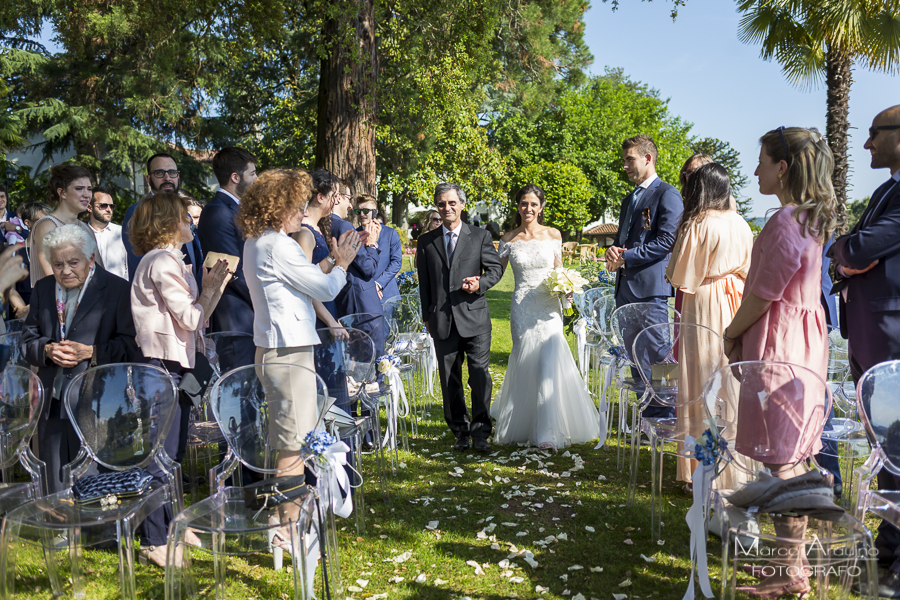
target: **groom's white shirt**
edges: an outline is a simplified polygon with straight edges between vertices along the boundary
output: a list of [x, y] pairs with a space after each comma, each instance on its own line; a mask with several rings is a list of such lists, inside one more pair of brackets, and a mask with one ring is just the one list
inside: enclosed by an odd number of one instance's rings
[[441, 226], [442, 231], [442, 235], [445, 247], [445, 250], [449, 256], [448, 241], [449, 243], [448, 234], [451, 232], [455, 234], [458, 244], [458, 239], [463, 223], [460, 219], [456, 228], [452, 230], [449, 229], [444, 225]]

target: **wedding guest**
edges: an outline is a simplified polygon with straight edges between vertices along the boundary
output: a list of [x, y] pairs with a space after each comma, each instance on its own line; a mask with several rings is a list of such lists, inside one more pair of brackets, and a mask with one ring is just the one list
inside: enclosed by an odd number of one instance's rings
[[[11, 246], [0, 252], [0, 298], [4, 298], [15, 292], [14, 287], [17, 283], [28, 279], [28, 270], [24, 262], [22, 254], [17, 247]], [[6, 333], [6, 325], [3, 319], [0, 317], [0, 333]]]
[[7, 245], [24, 243], [27, 231], [16, 212], [8, 208], [8, 196], [6, 190], [0, 189], [0, 229]]
[[[305, 250], [289, 236], [302, 230], [303, 215], [309, 201], [316, 193], [312, 177], [305, 171], [280, 169], [265, 172], [242, 197], [237, 219], [239, 226], [247, 237], [244, 246], [244, 272], [254, 311], [254, 342], [257, 347], [254, 361], [260, 378], [267, 391], [271, 446], [279, 451], [275, 466], [282, 476], [303, 474], [304, 468], [300, 457], [302, 438], [313, 429], [318, 418], [313, 347], [319, 343], [312, 300], [323, 302], [333, 300], [346, 283], [347, 269], [356, 255], [360, 243], [358, 234], [352, 230], [345, 232], [333, 246], [334, 267], [326, 274], [306, 256], [315, 242], [308, 230], [303, 230]], [[282, 381], [268, 374], [265, 365], [271, 363], [303, 366], [310, 371], [293, 370], [290, 379]], [[277, 544], [289, 549], [290, 535], [279, 530]]]
[[374, 280], [377, 293], [381, 301], [401, 295], [396, 281], [396, 277], [402, 267], [402, 247], [399, 235], [396, 230], [378, 222], [375, 218], [378, 213], [378, 203], [375, 197], [368, 195], [357, 196], [355, 212], [360, 225], [359, 229], [363, 230], [374, 221], [377, 226], [376, 241], [374, 246], [377, 251], [377, 267]]
[[[730, 184], [727, 170], [715, 163], [707, 163], [694, 171], [684, 189], [684, 211], [665, 277], [683, 296], [681, 322], [702, 325], [717, 333], [722, 331], [732, 320], [741, 302], [744, 284], [749, 269], [753, 237], [751, 229], [744, 219], [729, 208]], [[708, 378], [713, 372], [728, 363], [726, 358], [720, 356], [721, 348], [708, 348], [705, 340], [697, 339], [698, 333], [691, 329], [683, 329], [679, 338], [679, 356], [692, 358], [682, 361], [678, 394], [678, 404], [686, 403], [700, 396]], [[692, 403], [689, 414], [677, 413], [679, 431], [699, 438], [706, 428], [704, 407], [698, 403]], [[696, 461], [678, 456], [676, 481], [691, 482]], [[727, 468], [715, 481], [724, 489], [736, 488], [735, 469]], [[733, 406], [728, 414], [736, 414], [737, 394], [722, 397]]]
[[[134, 211], [128, 233], [136, 253], [142, 257], [134, 275], [130, 302], [136, 328], [136, 340], [142, 352], [151, 364], [164, 368], [171, 376], [177, 387], [185, 373], [195, 367], [196, 357], [204, 348], [203, 329], [209, 316], [215, 309], [230, 277], [226, 262], [220, 261], [210, 270], [204, 270], [203, 294], [199, 293], [193, 274], [179, 249], [193, 240], [187, 200], [172, 192], [160, 192], [141, 201]], [[165, 567], [168, 524], [172, 519], [171, 506], [167, 505], [148, 516], [141, 526], [142, 546], [141, 553], [148, 560], [161, 567]], [[164, 447], [169, 456], [180, 463], [184, 455], [191, 402], [184, 393], [179, 393], [174, 416], [165, 438]], [[160, 482], [165, 476], [155, 464], [147, 469]], [[195, 535], [189, 534], [188, 543], [200, 545]]]
[[[754, 244], [742, 303], [733, 320], [724, 331], [725, 349], [731, 361], [777, 361], [806, 367], [825, 380], [827, 376], [828, 348], [825, 315], [820, 299], [822, 246], [837, 226], [836, 201], [831, 181], [834, 161], [826, 140], [814, 129], [780, 127], [763, 135], [756, 173], [761, 194], [777, 196], [782, 206], [768, 221]], [[790, 466], [821, 449], [820, 431], [810, 431], [807, 424], [817, 418], [812, 411], [820, 410], [821, 396], [790, 392], [807, 386], [769, 384], [774, 389], [765, 402], [769, 409], [762, 413], [758, 393], [746, 381], [742, 386], [738, 409], [736, 450], [749, 458], [760, 461], [777, 477], [786, 479], [800, 474], [801, 468]], [[804, 593], [811, 589], [793, 545], [779, 564], [788, 567], [763, 580], [759, 585], [745, 590], [754, 595]], [[773, 517], [775, 532], [782, 537], [801, 540], [806, 531], [807, 517]], [[761, 453], [759, 447], [774, 446]]]
[[[703, 165], [713, 163], [714, 159], [708, 155], [703, 153], [695, 153], [687, 159], [683, 165], [679, 174], [679, 182], [681, 186], [681, 192], [683, 196], [687, 185], [692, 174]], [[733, 195], [729, 195], [729, 209], [736, 210], [736, 200]]]
[[192, 225], [195, 229], [198, 227], [201, 214], [203, 209], [207, 203], [192, 197], [189, 197], [189, 204], [188, 213], [190, 214], [192, 221]]
[[[880, 362], [900, 359], [900, 306], [893, 300], [900, 297], [900, 104], [881, 111], [873, 120], [864, 146], [871, 154], [871, 169], [889, 169], [890, 177], [874, 191], [860, 220], [848, 234], [837, 238], [831, 250], [837, 281], [833, 291], [840, 294], [840, 325], [842, 334], [849, 339], [850, 370], [856, 382], [866, 370]], [[879, 525], [875, 545], [879, 552], [879, 562], [889, 567], [880, 577], [877, 590], [882, 597], [900, 597], [900, 529], [883, 520]], [[900, 479], [883, 468], [878, 475], [878, 489], [900, 490]]]
[[[62, 164], [51, 167], [50, 172], [48, 198], [57, 204], [56, 208], [46, 216], [34, 222], [32, 234], [29, 239], [28, 251], [30, 259], [30, 282], [32, 287], [42, 278], [52, 274], [52, 269], [42, 248], [44, 237], [54, 229], [66, 224], [75, 224], [83, 228], [93, 237], [93, 233], [88, 225], [78, 220], [77, 216], [88, 209], [92, 195], [92, 187], [90, 171], [79, 166]], [[102, 264], [101, 257], [95, 257], [95, 262]]]
[[127, 254], [122, 238], [122, 227], [112, 222], [112, 218], [115, 205], [109, 191], [99, 186], [93, 190], [92, 199], [90, 204], [89, 225], [92, 230], [98, 245], [98, 252], [107, 271], [124, 279], [129, 280]]
[[[438, 228], [442, 225], [442, 220], [437, 210], [431, 209], [426, 212], [424, 218], [422, 219], [423, 229], [423, 234]], [[419, 253], [417, 247], [415, 258], [415, 266], [418, 267], [418, 261]]]
[[[45, 203], [36, 201], [22, 204], [16, 209], [26, 229], [26, 236], [25, 251], [21, 253], [25, 267], [30, 274], [31, 259], [30, 255], [31, 239], [33, 235], [33, 224], [53, 211], [52, 207]], [[32, 292], [30, 277], [27, 277], [18, 282], [10, 294], [10, 307], [12, 311], [11, 317], [25, 319]]]
[[141, 360], [135, 341], [135, 330], [131, 311], [129, 283], [107, 271], [95, 261], [97, 248], [94, 237], [78, 224], [66, 224], [52, 230], [43, 240], [42, 250], [54, 274], [37, 281], [21, 340], [22, 355], [36, 370], [46, 393], [37, 431], [42, 459], [47, 465], [49, 493], [63, 491], [63, 467], [74, 460], [80, 448], [80, 443], [62, 402], [72, 379], [89, 368], [100, 365]]

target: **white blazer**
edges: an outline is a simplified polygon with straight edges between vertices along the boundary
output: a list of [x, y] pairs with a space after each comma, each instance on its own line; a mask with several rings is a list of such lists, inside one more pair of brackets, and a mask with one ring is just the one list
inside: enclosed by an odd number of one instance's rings
[[315, 326], [315, 314], [311, 299], [327, 302], [334, 299], [346, 283], [346, 274], [343, 269], [335, 268], [328, 274], [323, 273], [320, 267], [311, 263], [297, 242], [285, 233], [268, 229], [258, 238], [247, 238], [243, 253], [243, 273], [249, 290], [254, 311], [254, 342], [257, 347], [280, 348], [310, 346], [318, 344], [319, 340]]

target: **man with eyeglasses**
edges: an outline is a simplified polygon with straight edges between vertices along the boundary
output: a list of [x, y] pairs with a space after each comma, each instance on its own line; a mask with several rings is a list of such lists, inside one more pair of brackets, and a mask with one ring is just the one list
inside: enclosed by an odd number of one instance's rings
[[402, 247], [399, 235], [395, 229], [378, 223], [376, 219], [378, 212], [378, 205], [376, 197], [363, 195], [358, 198], [355, 212], [360, 224], [360, 230], [369, 230], [376, 241], [374, 245], [378, 255], [378, 262], [374, 281], [380, 301], [400, 295], [396, 277], [402, 267]]
[[[880, 112], [874, 119], [864, 146], [871, 153], [871, 169], [888, 168], [891, 177], [874, 191], [861, 218], [848, 235], [840, 236], [829, 250], [834, 262], [836, 283], [832, 293], [840, 293], [839, 316], [842, 336], [849, 339], [850, 370], [854, 380], [858, 382], [864, 372], [880, 362], [900, 359], [900, 104]], [[879, 554], [879, 563], [890, 568], [879, 578], [877, 596], [887, 598], [900, 598], [900, 529], [882, 520], [875, 544]], [[900, 479], [883, 468], [878, 475], [878, 489], [900, 490]]]
[[102, 261], [107, 271], [124, 279], [128, 280], [128, 255], [122, 239], [122, 227], [111, 222], [115, 206], [110, 192], [105, 187], [94, 187], [90, 206], [89, 225], [93, 231]]

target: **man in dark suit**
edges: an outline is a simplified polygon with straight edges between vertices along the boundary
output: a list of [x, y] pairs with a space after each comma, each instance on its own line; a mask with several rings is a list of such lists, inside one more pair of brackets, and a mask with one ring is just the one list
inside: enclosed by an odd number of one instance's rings
[[364, 195], [357, 198], [355, 211], [360, 224], [359, 230], [363, 230], [373, 222], [377, 228], [375, 246], [378, 255], [376, 271], [374, 279], [378, 296], [381, 301], [398, 296], [400, 292], [396, 281], [396, 277], [402, 267], [402, 246], [397, 231], [377, 221], [375, 216], [379, 214], [377, 200], [374, 196]]
[[[683, 202], [677, 189], [659, 179], [655, 167], [659, 151], [649, 135], [639, 135], [623, 141], [623, 169], [636, 187], [624, 200], [620, 212], [619, 231], [616, 243], [606, 251], [607, 269], [617, 273], [615, 295], [617, 308], [631, 303], [655, 303], [660, 308], [648, 316], [642, 326], [668, 322], [667, 301], [674, 291], [665, 278], [665, 272], [683, 210]], [[643, 411], [644, 417], [659, 418], [673, 416], [673, 409], [652, 404]], [[625, 332], [626, 349], [631, 354], [633, 342], [639, 331], [636, 327], [634, 332]], [[653, 356], [644, 356], [641, 361], [651, 365], [658, 359]], [[633, 376], [637, 382], [641, 381], [639, 374], [633, 369]], [[660, 349], [666, 345], [660, 340]]]
[[[135, 330], [132, 316], [129, 283], [95, 264], [96, 246], [92, 236], [76, 225], [64, 225], [53, 230], [46, 238], [43, 248], [49, 253], [53, 275], [39, 280], [35, 286], [30, 310], [25, 322], [21, 342], [22, 353], [26, 360], [35, 367], [45, 390], [45, 399], [38, 427], [41, 459], [47, 464], [49, 493], [62, 491], [62, 467], [74, 459], [80, 447], [79, 439], [61, 402], [73, 378], [90, 367], [119, 362], [144, 361], [135, 341]], [[65, 307], [64, 322], [60, 322], [57, 306], [57, 285], [63, 290]]]
[[[220, 187], [213, 199], [203, 209], [199, 220], [198, 233], [201, 245], [206, 253], [216, 252], [239, 257], [237, 270], [227, 285], [217, 306], [211, 317], [210, 332], [234, 331], [252, 334], [254, 317], [252, 302], [243, 272], [243, 258], [244, 238], [235, 220], [241, 197], [257, 178], [256, 167], [257, 160], [249, 151], [234, 147], [226, 147], [217, 152], [213, 159], [213, 170]], [[253, 364], [255, 347], [249, 343], [235, 345], [233, 358], [229, 349], [219, 356], [232, 368]]]
[[[148, 196], [161, 192], [178, 193], [180, 188], [180, 173], [173, 157], [166, 153], [158, 153], [150, 157], [147, 162], [147, 173], [145, 177], [145, 184], [149, 190]], [[191, 266], [193, 275], [197, 283], [199, 291], [202, 292], [203, 256], [199, 239], [195, 236], [192, 242], [183, 246], [182, 251], [185, 256], [185, 263]], [[126, 208], [122, 225], [122, 242], [125, 247], [127, 256], [129, 280], [133, 281], [134, 274], [142, 256], [136, 255], [128, 237], [128, 230], [131, 219], [139, 201]]]
[[[461, 451], [467, 450], [471, 436], [475, 450], [486, 453], [490, 448], [487, 440], [493, 430], [489, 414], [492, 389], [492, 380], [488, 370], [491, 340], [491, 321], [485, 293], [502, 278], [503, 269], [489, 232], [463, 223], [461, 218], [466, 198], [462, 189], [454, 183], [442, 183], [436, 187], [434, 197], [436, 206], [443, 222], [442, 226], [420, 236], [417, 245], [420, 258], [417, 264], [423, 319], [435, 343], [441, 383], [445, 418], [456, 439], [455, 448]], [[472, 402], [471, 420], [466, 406], [462, 378], [463, 354], [467, 355]]]
[[[849, 339], [850, 368], [854, 380], [858, 381], [864, 372], [880, 362], [900, 359], [900, 104], [882, 111], [875, 117], [864, 147], [870, 151], [872, 169], [888, 168], [892, 176], [874, 192], [864, 213], [850, 233], [837, 239], [830, 251], [835, 267], [836, 282], [833, 293], [840, 293], [840, 323], [842, 335]], [[900, 598], [900, 530], [884, 521], [879, 525], [876, 543], [881, 564], [893, 563], [879, 580], [878, 597]], [[900, 490], [900, 478], [882, 469], [878, 476], [879, 489]]]

